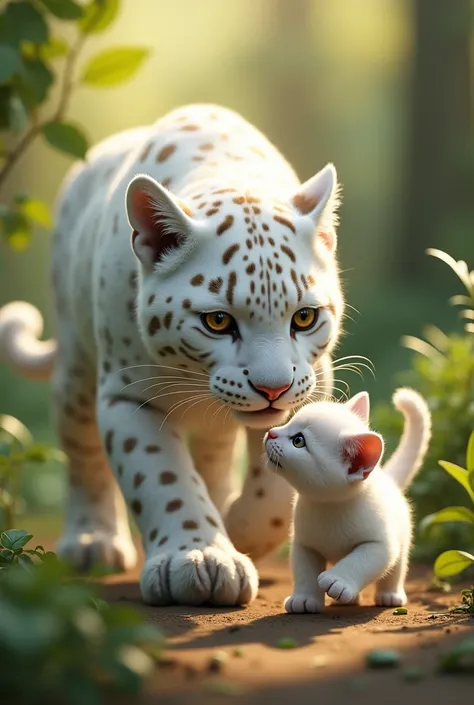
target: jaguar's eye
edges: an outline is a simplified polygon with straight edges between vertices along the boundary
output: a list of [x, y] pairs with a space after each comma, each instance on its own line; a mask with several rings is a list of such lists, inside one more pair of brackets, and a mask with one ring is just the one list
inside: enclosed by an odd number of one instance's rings
[[235, 331], [237, 327], [235, 321], [231, 315], [223, 311], [214, 311], [216, 312], [204, 313], [201, 315], [201, 319], [206, 328], [213, 333], [229, 333]]
[[319, 309], [309, 307], [305, 307], [300, 309], [293, 315], [291, 323], [293, 330], [300, 331], [308, 330], [312, 328], [316, 323], [318, 319], [319, 315]]
[[304, 438], [303, 434], [300, 433], [295, 435], [292, 439], [293, 446], [297, 448], [302, 448], [306, 446], [305, 438]]

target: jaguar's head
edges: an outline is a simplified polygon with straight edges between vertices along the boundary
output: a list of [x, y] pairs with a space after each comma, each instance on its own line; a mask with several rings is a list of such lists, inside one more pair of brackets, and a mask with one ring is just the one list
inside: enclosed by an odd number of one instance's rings
[[234, 186], [188, 195], [185, 203], [149, 177], [140, 175], [133, 179], [127, 190], [127, 211], [132, 230], [132, 247], [140, 263], [138, 318], [143, 340], [150, 354], [162, 365], [190, 371], [202, 385], [203, 378], [213, 395], [232, 410], [244, 425], [265, 428], [283, 423], [290, 412], [310, 396], [331, 391], [321, 370], [328, 360], [340, 333], [343, 302], [336, 260], [336, 210], [338, 202], [338, 186], [334, 167], [329, 165], [284, 200], [277, 200], [258, 190], [243, 191]]

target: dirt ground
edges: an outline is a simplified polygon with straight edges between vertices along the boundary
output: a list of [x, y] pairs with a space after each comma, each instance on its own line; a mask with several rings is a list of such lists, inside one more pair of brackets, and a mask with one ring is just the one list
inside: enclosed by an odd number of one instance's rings
[[[408, 615], [395, 617], [392, 608], [375, 608], [370, 606], [371, 590], [366, 590], [361, 607], [328, 607], [324, 615], [286, 615], [281, 603], [291, 590], [290, 574], [285, 560], [272, 559], [260, 565], [261, 586], [257, 600], [248, 608], [226, 609], [177, 607], [159, 608], [144, 607], [140, 602], [136, 573], [106, 578], [105, 599], [132, 604], [144, 612], [148, 620], [159, 627], [167, 636], [167, 648], [160, 668], [147, 693], [146, 703], [205, 705], [233, 700], [246, 705], [269, 702], [287, 704], [341, 705], [350, 698], [353, 703], [400, 705], [400, 701], [420, 705], [452, 704], [456, 698], [463, 703], [474, 702], [474, 676], [439, 675], [435, 670], [440, 656], [463, 638], [474, 635], [474, 618], [461, 615], [439, 615], [460, 602], [458, 588], [449, 594], [428, 592], [430, 569], [418, 567], [413, 568], [407, 590], [409, 596]], [[385, 670], [367, 668], [365, 660], [367, 653], [374, 649], [396, 649], [400, 655], [400, 666]], [[294, 648], [284, 650], [278, 646], [280, 639], [294, 639]], [[415, 667], [419, 678], [411, 681], [410, 674]]]

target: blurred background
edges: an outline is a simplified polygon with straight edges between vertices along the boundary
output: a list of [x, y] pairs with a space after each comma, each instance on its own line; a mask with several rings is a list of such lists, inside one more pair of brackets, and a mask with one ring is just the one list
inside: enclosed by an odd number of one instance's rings
[[[344, 373], [353, 393], [368, 388], [374, 404], [387, 401], [414, 354], [401, 346], [401, 335], [420, 335], [425, 323], [434, 323], [447, 333], [462, 333], [464, 327], [447, 298], [463, 289], [447, 267], [424, 253], [427, 247], [437, 247], [474, 266], [474, 150], [472, 105], [473, 87], [473, 3], [466, 0], [230, 0], [123, 0], [119, 17], [107, 31], [92, 38], [83, 52], [85, 58], [110, 45], [135, 43], [152, 48], [151, 56], [133, 79], [114, 91], [80, 87], [74, 92], [68, 115], [83, 125], [92, 143], [132, 125], [149, 123], [177, 105], [192, 102], [214, 102], [235, 109], [264, 132], [282, 151], [304, 181], [329, 161], [334, 161], [344, 189], [339, 232], [339, 258], [346, 297], [350, 305], [339, 355], [367, 355], [375, 365], [376, 379]], [[17, 253], [0, 240], [0, 305], [18, 297], [34, 303], [45, 315], [47, 336], [52, 333], [49, 273], [50, 232], [38, 231], [26, 252]], [[20, 418], [40, 441], [55, 441], [49, 417], [49, 385], [28, 382], [0, 367], [0, 411]], [[71, 159], [38, 142], [17, 166], [1, 197], [25, 191], [52, 204]], [[27, 500], [31, 511], [56, 511], [63, 492], [62, 475], [55, 466], [45, 465], [28, 474]], [[468, 438], [461, 437], [458, 446], [464, 449]], [[71, 27], [60, 27], [66, 40]]]

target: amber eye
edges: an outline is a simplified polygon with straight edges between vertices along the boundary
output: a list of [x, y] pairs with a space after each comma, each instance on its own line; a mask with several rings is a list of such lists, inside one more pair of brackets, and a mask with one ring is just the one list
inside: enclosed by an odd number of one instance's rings
[[305, 447], [306, 445], [305, 439], [302, 433], [300, 433], [295, 435], [292, 439], [293, 446], [299, 449]]
[[225, 312], [221, 311], [216, 311], [214, 312], [202, 314], [201, 319], [208, 330], [215, 333], [229, 333], [236, 330], [236, 323], [232, 316]]
[[319, 310], [314, 308], [306, 307], [299, 310], [293, 315], [291, 324], [293, 329], [297, 331], [301, 331], [308, 330], [314, 326], [318, 318]]

